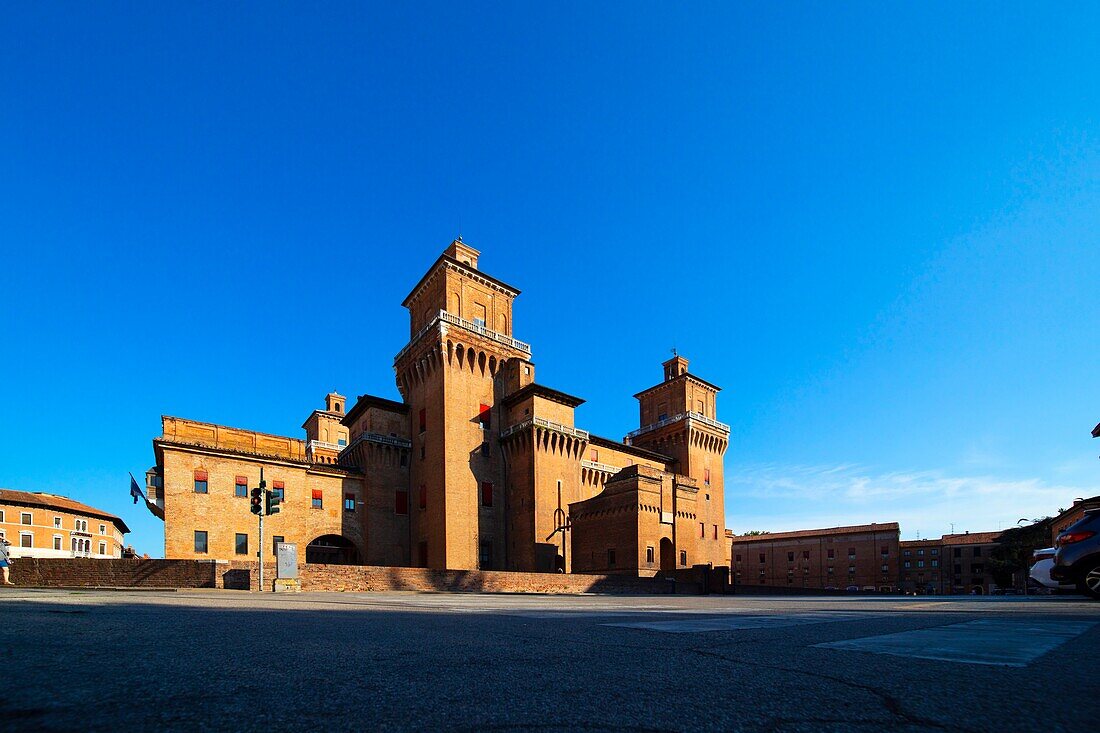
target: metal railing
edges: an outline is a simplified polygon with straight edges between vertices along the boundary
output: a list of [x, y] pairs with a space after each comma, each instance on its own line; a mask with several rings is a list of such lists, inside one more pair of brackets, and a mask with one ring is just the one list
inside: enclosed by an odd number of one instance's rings
[[642, 434], [649, 432], [685, 419], [695, 420], [716, 429], [728, 433], [730, 429], [729, 425], [725, 424], [696, 412], [685, 412], [661, 420], [628, 433], [626, 437], [629, 439]]
[[531, 345], [454, 315], [444, 310], [440, 310], [436, 316], [426, 325], [414, 334], [406, 346], [402, 348], [394, 359], [395, 363], [427, 333], [441, 322], [456, 326], [516, 349], [530, 356], [531, 352]]
[[344, 446], [334, 443], [316, 440], [310, 440], [307, 445], [308, 451], [311, 452], [318, 448], [339, 452], [343, 450]]

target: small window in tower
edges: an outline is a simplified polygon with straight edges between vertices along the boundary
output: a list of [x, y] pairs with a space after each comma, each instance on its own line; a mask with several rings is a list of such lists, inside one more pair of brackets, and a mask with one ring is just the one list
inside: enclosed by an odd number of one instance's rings
[[475, 303], [474, 306], [475, 311], [473, 320], [474, 326], [481, 328], [485, 328], [487, 323], [486, 316], [487, 311], [485, 306], [481, 304]]
[[313, 489], [311, 495], [311, 502], [312, 508], [317, 509], [323, 509], [323, 494], [322, 490]]
[[680, 565], [685, 566], [687, 565], [687, 552], [682, 550], [680, 553]]
[[654, 562], [654, 548], [651, 546], [647, 546], [646, 551], [646, 563], [652, 565]]
[[354, 512], [356, 505], [356, 499], [355, 494], [345, 494], [344, 506], [344, 510], [348, 512]]
[[699, 524], [700, 528], [700, 538], [705, 538], [705, 523], [701, 523]]
[[208, 475], [206, 471], [200, 470], [194, 470], [194, 493], [208, 493]]
[[593, 462], [598, 462], [599, 458], [599, 454], [597, 449], [592, 449], [590, 452], [590, 460]]
[[718, 538], [718, 525], [713, 525], [713, 539], [717, 540]]
[[704, 482], [708, 487], [711, 483], [711, 472], [709, 468], [704, 469]]
[[419, 411], [419, 432], [423, 434], [426, 430], [426, 408], [421, 408]]
[[418, 508], [422, 510], [426, 509], [427, 503], [427, 494], [426, 485], [420, 484], [418, 492]]
[[615, 567], [616, 563], [616, 553], [614, 549], [608, 549], [607, 554], [607, 563], [608, 567]]
[[493, 507], [493, 482], [482, 482], [481, 487], [481, 504], [485, 507]]
[[399, 488], [395, 493], [395, 514], [400, 515], [404, 515], [408, 514], [408, 491]]

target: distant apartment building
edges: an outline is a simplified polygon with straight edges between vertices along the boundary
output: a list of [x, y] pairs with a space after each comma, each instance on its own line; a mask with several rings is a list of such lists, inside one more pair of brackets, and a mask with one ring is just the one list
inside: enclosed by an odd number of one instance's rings
[[899, 588], [902, 592], [920, 594], [941, 594], [945, 592], [944, 569], [944, 547], [942, 539], [928, 539], [906, 540], [900, 543], [901, 558], [900, 563]]
[[899, 559], [900, 531], [897, 522], [753, 535], [735, 535], [731, 537], [733, 585], [801, 589], [852, 589], [888, 592], [897, 590]]
[[122, 558], [124, 535], [130, 531], [123, 520], [111, 514], [63, 496], [41, 492], [26, 492], [0, 488], [0, 537], [11, 543], [9, 550], [13, 558], [28, 557], [45, 558], [49, 557], [64, 558], [78, 557], [95, 558]]

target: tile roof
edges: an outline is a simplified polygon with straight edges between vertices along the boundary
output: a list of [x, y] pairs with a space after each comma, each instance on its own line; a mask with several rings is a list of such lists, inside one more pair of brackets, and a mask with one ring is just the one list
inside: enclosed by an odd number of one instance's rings
[[6, 489], [0, 489], [0, 504], [8, 504], [24, 506], [37, 506], [110, 520], [115, 523], [123, 533], [130, 533], [129, 529], [123, 520], [119, 517], [66, 497], [40, 492], [29, 492]]
[[945, 544], [960, 544], [964, 545], [979, 544], [995, 544], [1002, 533], [1003, 532], [997, 531], [991, 532], [979, 532], [969, 533], [947, 534], [942, 536], [942, 542]]
[[899, 531], [899, 524], [895, 522], [877, 523], [862, 525], [772, 533], [758, 535], [734, 535], [733, 542], [746, 542], [765, 541], [851, 534], [873, 531]]

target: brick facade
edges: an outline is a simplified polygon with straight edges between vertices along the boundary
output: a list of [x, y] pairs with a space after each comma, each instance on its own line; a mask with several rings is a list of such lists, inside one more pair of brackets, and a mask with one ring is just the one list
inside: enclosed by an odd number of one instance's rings
[[11, 579], [19, 587], [110, 587], [165, 588], [216, 588], [216, 562], [149, 559], [110, 559], [102, 560], [79, 558], [66, 559], [54, 558], [23, 558], [15, 561], [11, 567]]
[[733, 582], [735, 586], [764, 586], [776, 588], [839, 589], [853, 588], [860, 590], [892, 591], [897, 590], [900, 536], [898, 523], [876, 524], [747, 536], [733, 536], [731, 545]]
[[65, 558], [75, 557], [105, 559], [122, 557], [125, 534], [129, 532], [127, 525], [119, 517], [60, 495], [0, 489], [0, 537], [10, 542], [9, 553], [15, 558], [42, 557]]

